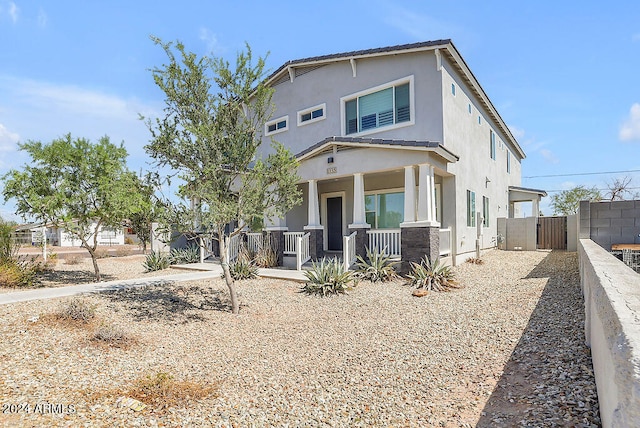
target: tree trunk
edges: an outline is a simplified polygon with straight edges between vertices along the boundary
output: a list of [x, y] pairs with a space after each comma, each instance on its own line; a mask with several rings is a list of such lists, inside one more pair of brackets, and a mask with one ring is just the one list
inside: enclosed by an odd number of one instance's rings
[[232, 314], [239, 314], [239, 304], [233, 278], [231, 276], [229, 266], [227, 258], [227, 243], [225, 238], [224, 233], [219, 233], [220, 256], [221, 264], [223, 271], [226, 284], [229, 290], [232, 306]]
[[85, 247], [88, 251], [92, 259], [94, 269], [95, 277], [95, 282], [100, 282], [101, 278], [101, 276], [95, 253], [95, 250], [89, 247]]

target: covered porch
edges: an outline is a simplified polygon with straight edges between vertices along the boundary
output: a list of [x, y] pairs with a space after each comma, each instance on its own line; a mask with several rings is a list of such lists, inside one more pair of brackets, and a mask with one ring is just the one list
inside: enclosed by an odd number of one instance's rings
[[443, 211], [443, 199], [454, 197], [454, 178], [447, 170], [447, 164], [458, 158], [436, 143], [385, 141], [374, 142], [350, 138], [345, 141], [328, 141], [298, 156], [300, 163], [299, 174], [303, 180], [299, 183], [303, 196], [303, 204], [290, 211], [284, 219], [267, 219], [266, 230], [280, 236], [284, 258], [288, 258], [288, 266], [298, 268], [309, 259], [318, 259], [324, 256], [340, 256], [347, 268], [353, 264], [357, 255], [366, 256], [366, 248], [376, 249], [401, 260], [405, 271], [410, 261], [417, 261], [425, 255], [432, 259], [451, 254], [452, 231], [455, 214], [450, 212], [451, 222]]

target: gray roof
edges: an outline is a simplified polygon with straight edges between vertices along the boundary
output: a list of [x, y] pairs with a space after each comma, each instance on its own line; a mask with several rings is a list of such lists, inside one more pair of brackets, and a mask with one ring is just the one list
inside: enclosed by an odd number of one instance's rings
[[545, 190], [529, 188], [514, 186], [509, 186], [509, 190], [512, 191], [519, 191], [529, 193], [533, 193], [537, 194], [541, 196], [547, 196], [547, 192]]
[[310, 57], [288, 61], [281, 66], [266, 79], [268, 82], [273, 77], [277, 75], [283, 70], [291, 66], [302, 64], [327, 61], [343, 58], [347, 58], [372, 55], [397, 51], [418, 49], [451, 44], [451, 39], [440, 39], [442, 40], [429, 41], [414, 43], [397, 45], [385, 47], [360, 50]]
[[330, 143], [358, 143], [370, 145], [415, 147], [432, 148], [438, 148], [449, 154], [457, 160], [459, 160], [459, 156], [456, 155], [437, 142], [409, 140], [398, 140], [374, 138], [352, 137], [343, 137], [331, 136], [333, 137], [328, 137], [302, 151], [295, 155], [296, 158], [300, 158], [305, 155], [321, 147]]

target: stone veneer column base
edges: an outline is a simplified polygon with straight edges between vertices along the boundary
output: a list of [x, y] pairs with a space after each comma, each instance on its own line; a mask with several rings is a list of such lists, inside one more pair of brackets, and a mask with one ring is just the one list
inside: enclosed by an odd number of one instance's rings
[[356, 232], [356, 246], [355, 251], [357, 256], [360, 256], [366, 260], [366, 248], [368, 245], [368, 236], [366, 232], [371, 228], [365, 228], [353, 227], [349, 226], [349, 232], [351, 233]]
[[283, 253], [285, 245], [284, 242], [284, 232], [287, 230], [281, 229], [283, 230], [277, 229], [279, 230], [269, 230], [263, 231], [263, 235], [271, 234], [271, 244], [274, 251], [276, 255], [277, 261], [277, 266], [283, 266], [284, 257], [284, 253]]
[[310, 233], [309, 246], [310, 256], [312, 260], [316, 260], [321, 259], [324, 255], [324, 240], [323, 236], [324, 232], [324, 228], [305, 228], [305, 232]]
[[420, 263], [420, 260], [426, 255], [431, 262], [439, 258], [439, 227], [430, 227], [401, 227], [401, 255], [400, 274], [406, 274], [410, 272], [411, 268], [410, 262]]

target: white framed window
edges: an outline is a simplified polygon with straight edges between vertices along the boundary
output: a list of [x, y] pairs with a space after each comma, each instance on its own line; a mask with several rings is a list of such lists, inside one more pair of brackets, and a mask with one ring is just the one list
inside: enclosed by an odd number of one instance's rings
[[488, 228], [490, 224], [489, 219], [489, 198], [484, 196], [483, 197], [483, 226]]
[[456, 87], [454, 83], [452, 83], [451, 86], [451, 91], [453, 96], [457, 95], [456, 94]]
[[475, 202], [475, 192], [467, 190], [467, 227], [476, 227]]
[[400, 189], [384, 190], [365, 192], [365, 214], [367, 223], [374, 229], [392, 229], [399, 228], [404, 219], [404, 190]]
[[496, 160], [496, 141], [495, 134], [491, 129], [490, 132], [490, 155], [491, 159]]
[[265, 135], [267, 136], [286, 131], [288, 130], [289, 117], [288, 115], [275, 119], [274, 119], [265, 123]]
[[414, 76], [409, 76], [373, 88], [346, 96], [341, 98], [341, 114], [342, 128], [344, 135], [356, 134], [361, 135], [377, 132], [379, 128], [391, 129], [414, 124], [415, 119], [414, 94]]
[[510, 173], [511, 171], [511, 153], [509, 149], [507, 149], [507, 173]]
[[297, 112], [297, 126], [301, 126], [316, 122], [322, 120], [326, 119], [326, 102]]
[[482, 122], [481, 117], [482, 116], [478, 115], [478, 123], [480, 126]]

